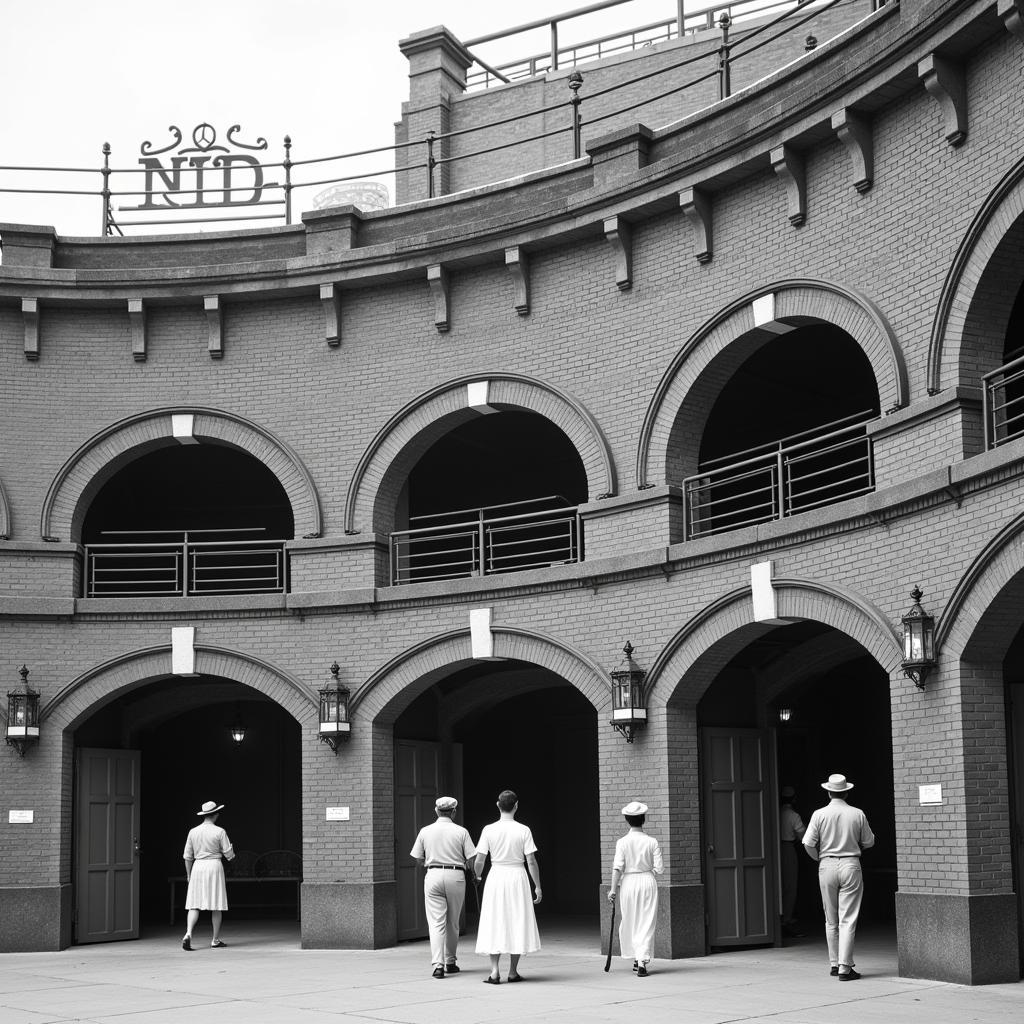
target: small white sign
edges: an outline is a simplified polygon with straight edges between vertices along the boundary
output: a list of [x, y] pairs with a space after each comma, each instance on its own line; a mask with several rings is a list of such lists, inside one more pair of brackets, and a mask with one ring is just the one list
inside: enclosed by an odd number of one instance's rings
[[342, 807], [326, 807], [326, 821], [346, 821], [350, 820], [350, 808], [346, 806]]
[[34, 811], [30, 809], [11, 809], [9, 812], [9, 824], [22, 823], [33, 823], [34, 819]]
[[942, 788], [941, 784], [929, 784], [919, 786], [919, 801], [921, 805], [933, 805], [942, 804]]

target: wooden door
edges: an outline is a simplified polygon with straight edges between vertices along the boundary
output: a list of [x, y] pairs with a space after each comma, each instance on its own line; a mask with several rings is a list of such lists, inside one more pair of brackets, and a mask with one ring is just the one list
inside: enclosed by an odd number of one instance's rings
[[441, 790], [441, 744], [436, 742], [404, 740], [395, 740], [396, 802], [396, 873], [398, 888], [398, 939], [402, 940], [425, 937], [428, 933], [423, 900], [423, 872], [409, 854], [420, 828], [435, 820], [434, 803]]
[[763, 730], [710, 728], [702, 730], [702, 761], [703, 833], [705, 840], [705, 874], [710, 946], [735, 946], [774, 943], [777, 928], [776, 869], [774, 853], [775, 822], [771, 815], [768, 736]]
[[77, 752], [75, 808], [76, 816], [76, 890], [76, 941], [81, 944], [139, 938], [139, 853], [138, 844], [140, 817], [140, 751], [130, 750], [82, 749]]

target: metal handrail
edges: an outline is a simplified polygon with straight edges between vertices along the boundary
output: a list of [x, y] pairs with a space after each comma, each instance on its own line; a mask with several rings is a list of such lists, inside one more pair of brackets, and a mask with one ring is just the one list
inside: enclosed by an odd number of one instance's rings
[[727, 465], [697, 473], [684, 480], [684, 536], [687, 540], [783, 518], [867, 493], [874, 489], [874, 467], [872, 443], [866, 432], [867, 419], [820, 434], [788, 446], [781, 446], [752, 458], [741, 458]]
[[[1007, 362], [982, 376], [984, 449], [988, 450], [1007, 443], [1024, 435], [1024, 354]], [[1008, 390], [1017, 384], [1021, 393], [1008, 396]]]

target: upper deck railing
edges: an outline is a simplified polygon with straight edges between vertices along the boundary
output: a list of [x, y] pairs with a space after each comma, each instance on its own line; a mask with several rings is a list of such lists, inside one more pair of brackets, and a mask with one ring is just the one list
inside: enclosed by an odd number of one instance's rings
[[984, 424], [985, 450], [997, 447], [1024, 436], [1024, 354], [983, 376]]
[[[715, 28], [721, 32], [719, 43], [690, 54], [684, 47], [677, 57], [657, 67], [628, 69], [595, 92], [576, 84], [556, 103], [444, 133], [434, 132], [401, 143], [327, 156], [293, 159], [291, 137], [284, 136], [280, 161], [262, 159], [270, 147], [264, 138], [244, 140], [240, 125], [231, 126], [225, 134], [227, 148], [212, 125], [200, 122], [186, 141], [180, 127], [170, 127], [170, 144], [143, 142], [139, 167], [114, 166], [110, 144], [102, 146], [102, 165], [95, 167], [0, 165], [0, 195], [45, 196], [76, 203], [95, 202], [101, 235], [124, 234], [125, 230], [199, 224], [237, 224], [270, 220], [292, 224], [296, 209], [311, 209], [316, 190], [400, 176], [406, 182], [422, 174], [428, 198], [437, 193], [439, 168], [544, 139], [565, 137], [564, 160], [580, 156], [582, 129], [599, 124], [613, 128], [614, 120], [650, 103], [717, 79], [720, 99], [731, 94], [731, 70], [772, 42], [814, 24], [816, 18], [841, 5], [863, 5], [866, 0], [734, 0], [715, 7], [702, 6], [689, 11], [677, 0], [673, 18], [563, 48], [558, 43], [558, 27], [568, 20], [631, 1], [607, 0], [545, 20], [468, 41], [477, 46], [545, 24], [552, 33], [552, 50], [505, 66], [508, 74], [477, 59], [480, 70], [469, 76], [471, 84], [485, 85], [581, 63], [667, 39]], [[480, 148], [450, 152], [452, 140], [471, 136], [487, 140]], [[532, 120], [543, 114], [546, 127], [541, 132], [511, 130], [509, 126]], [[587, 120], [587, 103], [602, 96], [602, 110]], [[4, 208], [0, 205], [0, 221], [25, 221]], [[870, 0], [872, 13], [885, 5], [886, 0]], [[652, 82], [637, 101], [637, 84]], [[483, 136], [477, 134], [498, 128], [509, 129]], [[616, 106], [615, 94], [625, 97]]]

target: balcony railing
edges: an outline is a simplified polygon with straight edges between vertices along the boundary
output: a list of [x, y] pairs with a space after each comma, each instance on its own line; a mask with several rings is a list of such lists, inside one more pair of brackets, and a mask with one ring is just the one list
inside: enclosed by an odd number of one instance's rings
[[103, 535], [126, 538], [120, 542], [92, 544], [85, 547], [86, 583], [86, 597], [124, 597], [224, 595], [285, 592], [287, 586], [284, 542], [268, 540], [201, 539], [217, 534], [232, 535], [265, 533], [262, 528], [182, 531], [112, 531]]
[[811, 431], [706, 463], [705, 471], [684, 480], [685, 539], [689, 540], [791, 516], [873, 491], [874, 479], [872, 442], [866, 433], [866, 422], [875, 415], [866, 411]]
[[410, 518], [410, 529], [391, 533], [391, 583], [395, 585], [437, 581], [512, 572], [577, 562], [582, 558], [582, 529], [577, 509], [559, 495], [506, 504]]
[[1024, 356], [1020, 356], [983, 376], [984, 423], [986, 451], [1024, 436]]

